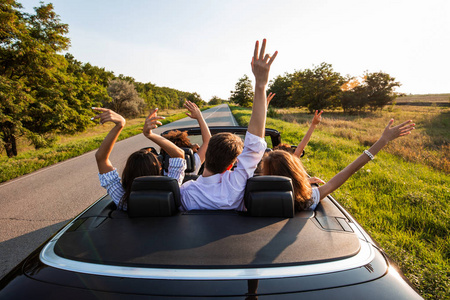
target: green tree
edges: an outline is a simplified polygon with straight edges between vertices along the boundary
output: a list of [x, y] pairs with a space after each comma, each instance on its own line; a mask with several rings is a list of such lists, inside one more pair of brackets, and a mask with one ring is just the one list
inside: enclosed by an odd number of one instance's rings
[[199, 94], [194, 92], [189, 94], [186, 99], [194, 103], [199, 107], [200, 107], [206, 104], [206, 103], [201, 97]]
[[25, 108], [25, 103], [30, 100], [28, 96], [24, 91], [26, 90], [23, 80], [13, 79], [13, 75], [8, 68], [12, 63], [13, 54], [17, 55], [16, 46], [16, 40], [20, 39], [26, 32], [26, 24], [22, 15], [18, 9], [22, 8], [21, 4], [13, 0], [7, 0], [0, 3], [0, 63], [0, 123], [1, 129], [0, 133], [1, 141], [1, 145], [5, 148], [8, 158], [17, 155], [17, 150], [16, 139], [22, 128], [20, 117]]
[[277, 107], [293, 107], [292, 99], [291, 97], [290, 89], [292, 85], [292, 74], [285, 73], [284, 77], [280, 75], [275, 78], [275, 80], [271, 81], [268, 91], [276, 94], [273, 102], [271, 102], [270, 106]]
[[230, 101], [231, 101], [241, 106], [246, 107], [252, 107], [254, 94], [252, 85], [251, 81], [247, 75], [245, 75], [239, 79], [235, 86], [235, 90], [231, 92]]
[[[368, 73], [367, 71], [363, 77], [364, 79], [361, 84], [359, 81], [353, 81], [353, 86], [346, 88], [342, 94], [341, 101], [341, 105], [346, 112], [364, 111], [368, 107], [373, 111], [381, 109], [395, 99], [398, 95], [393, 90], [401, 84], [395, 81], [395, 79], [388, 74], [382, 72]], [[349, 87], [349, 84], [344, 85]], [[351, 80], [347, 81], [351, 83]]]
[[211, 105], [217, 105], [221, 104], [225, 102], [226, 101], [222, 99], [217, 96], [213, 96], [209, 101], [208, 104]]
[[334, 71], [331, 64], [323, 63], [313, 69], [314, 70], [308, 69], [301, 71], [296, 71], [292, 76], [292, 84], [289, 89], [291, 94], [291, 100], [293, 105], [305, 106], [311, 112], [328, 108], [337, 108], [340, 104], [341, 85], [345, 82], [343, 78], [339, 73]]
[[366, 72], [365, 76], [365, 80], [363, 85], [367, 92], [367, 103], [371, 110], [381, 109], [385, 106], [393, 101], [397, 96], [397, 95], [394, 91], [395, 88], [400, 86], [401, 84], [395, 81], [395, 78], [386, 73], [380, 72], [370, 73]]
[[110, 81], [107, 91], [111, 99], [105, 99], [103, 103], [105, 107], [109, 108], [122, 115], [129, 118], [138, 116], [145, 108], [145, 103], [143, 99], [139, 97], [134, 84], [128, 81], [120, 79], [115, 79]]
[[47, 146], [52, 142], [52, 134], [58, 132], [72, 132], [87, 125], [86, 118], [81, 115], [85, 113], [78, 101], [68, 102], [62, 87], [73, 80], [66, 73], [68, 63], [64, 57], [58, 54], [59, 51], [67, 50], [71, 41], [65, 36], [68, 31], [68, 26], [60, 22], [59, 16], [54, 12], [52, 4], [43, 5], [35, 8], [35, 14], [27, 14], [19, 12], [20, 6], [16, 1], [3, 1], [1, 16], [9, 20], [2, 28], [0, 49], [1, 103], [0, 121], [2, 130], [1, 137], [4, 146], [9, 157], [17, 155], [16, 138], [24, 134], [36, 148]]
[[[90, 107], [95, 106], [100, 106], [104, 100], [109, 98], [107, 91], [107, 86], [104, 84], [105, 78], [113, 77], [112, 72], [106, 72], [104, 69], [93, 66], [89, 64], [83, 64], [75, 59], [71, 54], [67, 53], [65, 57], [68, 64], [64, 83], [60, 87], [60, 91], [70, 107], [76, 110], [79, 114], [67, 117], [66, 122], [73, 127], [68, 132], [72, 133], [85, 130], [85, 129], [90, 123], [91, 112]], [[73, 116], [77, 119], [70, 120]]]
[[360, 85], [348, 90], [342, 92], [341, 98], [340, 98], [342, 109], [343, 107], [344, 112], [349, 113], [353, 113], [363, 111], [365, 107], [367, 104], [367, 93], [364, 87]]

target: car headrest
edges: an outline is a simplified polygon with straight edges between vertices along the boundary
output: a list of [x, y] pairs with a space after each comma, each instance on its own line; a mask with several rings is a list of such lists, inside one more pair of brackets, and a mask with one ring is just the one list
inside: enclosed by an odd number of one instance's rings
[[159, 155], [157, 151], [154, 147], [143, 147], [145, 148], [141, 148], [141, 150], [146, 150], [152, 153], [156, 156], [157, 156]]
[[290, 218], [294, 217], [295, 213], [292, 182], [290, 178], [282, 176], [265, 175], [250, 178], [248, 179], [245, 192], [244, 201], [246, 208], [251, 216], [268, 217], [277, 217]]
[[132, 184], [131, 191], [128, 202], [127, 209], [129, 217], [145, 217], [170, 216], [176, 213], [179, 206], [181, 206], [179, 186], [177, 180], [166, 176], [144, 176], [135, 178]]
[[[185, 154], [186, 165], [187, 167], [185, 171], [186, 173], [190, 173], [195, 171], [195, 159], [193, 150], [190, 148], [184, 148], [183, 146], [182, 150], [184, 150]], [[163, 167], [166, 172], [168, 172], [169, 162], [170, 157], [165, 151], [161, 151], [161, 155], [163, 156]]]

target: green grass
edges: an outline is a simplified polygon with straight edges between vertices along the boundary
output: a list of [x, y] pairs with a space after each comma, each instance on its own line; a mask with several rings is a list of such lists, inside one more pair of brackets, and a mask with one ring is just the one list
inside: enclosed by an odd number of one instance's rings
[[[373, 162], [369, 163], [348, 180], [343, 186], [333, 193], [334, 197], [343, 205], [399, 265], [404, 273], [426, 299], [447, 299], [450, 288], [450, 244], [449, 240], [450, 230], [450, 178], [449, 174], [430, 163], [422, 163], [404, 159], [402, 155], [396, 155], [395, 148], [388, 151], [381, 151]], [[368, 142], [376, 137], [367, 139], [367, 131], [358, 131], [358, 122], [372, 124], [367, 118], [378, 118], [383, 116], [350, 117], [348, 126], [352, 127], [351, 135], [342, 135], [334, 126], [326, 127], [326, 111], [322, 123], [314, 133], [305, 151], [302, 161], [310, 174], [327, 181], [350, 163], [368, 147]], [[281, 131], [283, 142], [297, 145], [310, 125], [305, 122], [299, 123], [283, 121], [283, 114], [279, 113], [278, 119], [268, 118], [266, 127]], [[240, 125], [247, 126], [252, 111], [238, 107], [230, 107]], [[394, 146], [399, 147], [410, 139], [414, 139], [415, 131], [409, 137], [400, 139]], [[311, 121], [312, 116], [308, 114], [304, 121]], [[341, 114], [340, 119], [346, 119], [345, 115]], [[383, 129], [378, 129], [378, 137]], [[366, 136], [366, 140], [362, 139], [360, 135]], [[383, 121], [380, 128], [385, 126]]]
[[[33, 149], [20, 152], [18, 156], [9, 159], [6, 155], [0, 156], [0, 182], [4, 182], [32, 172], [44, 167], [78, 156], [98, 148], [106, 135], [113, 125], [108, 123], [102, 126], [94, 126], [88, 129], [86, 132], [80, 133], [75, 136], [59, 136], [60, 142], [56, 143], [53, 147], [36, 150]], [[122, 140], [135, 135], [142, 133], [144, 118], [138, 118], [133, 120], [128, 120], [127, 124], [121, 133], [118, 140]], [[183, 109], [183, 112], [167, 115], [161, 112], [159, 114], [167, 117], [161, 121], [163, 125], [187, 117]], [[213, 107], [209, 106], [201, 109], [203, 110]]]

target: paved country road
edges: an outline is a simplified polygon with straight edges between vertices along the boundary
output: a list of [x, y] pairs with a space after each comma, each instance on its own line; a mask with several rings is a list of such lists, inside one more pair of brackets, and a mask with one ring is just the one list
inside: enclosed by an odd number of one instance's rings
[[[99, 184], [98, 173], [94, 155], [95, 150], [78, 157], [47, 167], [35, 172], [4, 183], [0, 185], [0, 203], [1, 207], [0, 222], [0, 279], [4, 275], [65, 224], [106, 193]], [[133, 152], [147, 146], [156, 146], [141, 134], [118, 142], [117, 142], [111, 155], [111, 160], [114, 166], [121, 172], [128, 156]], [[223, 104], [204, 111], [203, 114], [209, 126], [216, 126], [237, 125], [227, 105]], [[178, 121], [162, 126], [153, 132], [160, 133], [172, 128], [191, 127], [198, 126], [196, 120], [185, 118]]]

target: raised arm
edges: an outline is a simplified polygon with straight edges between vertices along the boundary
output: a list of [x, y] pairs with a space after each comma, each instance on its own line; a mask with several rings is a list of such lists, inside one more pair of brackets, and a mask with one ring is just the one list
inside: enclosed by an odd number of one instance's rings
[[107, 135], [101, 144], [95, 155], [98, 167], [99, 173], [102, 174], [115, 170], [109, 158], [110, 154], [119, 135], [126, 123], [125, 119], [120, 115], [109, 109], [103, 108], [99, 108], [93, 107], [92, 109], [101, 112], [91, 119], [100, 119], [100, 124], [108, 122], [113, 122], [115, 125]]
[[146, 137], [161, 147], [170, 157], [174, 158], [176, 157], [185, 158], [184, 151], [178, 147], [170, 141], [160, 135], [153, 133], [152, 130], [163, 124], [158, 120], [164, 119], [164, 117], [157, 115], [158, 108], [155, 108], [147, 117], [144, 124], [143, 133]]
[[204, 162], [205, 158], [206, 151], [208, 146], [211, 135], [209, 128], [200, 110], [196, 104], [190, 101], [186, 101], [184, 105], [184, 107], [188, 109], [190, 113], [186, 113], [190, 118], [196, 119], [198, 123], [201, 130], [202, 140], [202, 146], [198, 149], [197, 153], [199, 156], [202, 163]]
[[255, 77], [255, 91], [251, 116], [248, 127], [248, 132], [263, 138], [265, 134], [265, 126], [267, 106], [266, 91], [266, 87], [268, 83], [268, 78], [271, 65], [276, 57], [278, 52], [275, 52], [272, 57], [268, 54], [265, 54], [266, 41], [264, 38], [260, 51], [259, 50], [259, 41], [256, 42], [251, 65], [252, 67], [252, 71]]
[[318, 188], [320, 193], [320, 199], [324, 198], [338, 188], [349, 178], [357, 171], [373, 158], [381, 149], [391, 141], [397, 138], [411, 133], [414, 128], [415, 124], [410, 120], [402, 123], [394, 127], [391, 127], [394, 121], [392, 118], [384, 130], [382, 135], [368, 151], [367, 150], [340, 172], [336, 175], [329, 181], [323, 185]]
[[309, 141], [312, 135], [312, 134], [316, 127], [321, 121], [321, 115], [323, 112], [322, 110], [319, 114], [317, 110], [316, 110], [311, 124], [307, 132], [297, 147], [294, 153], [295, 156], [300, 157]]

